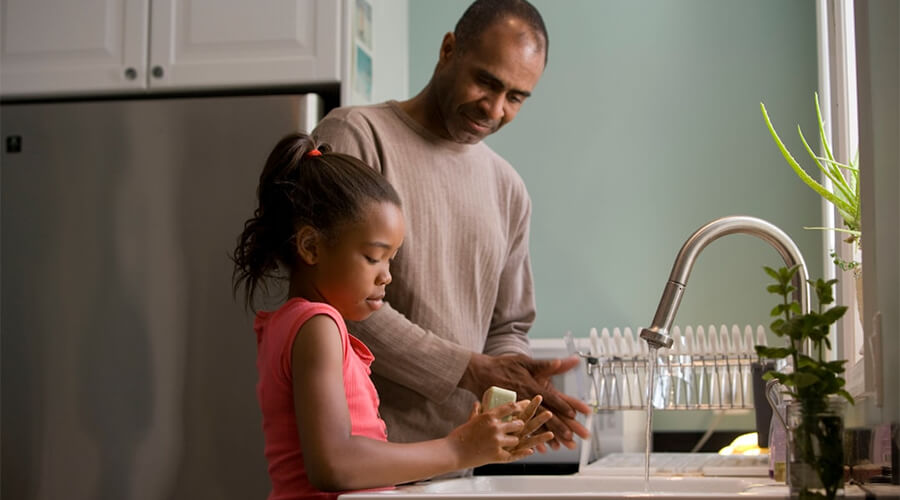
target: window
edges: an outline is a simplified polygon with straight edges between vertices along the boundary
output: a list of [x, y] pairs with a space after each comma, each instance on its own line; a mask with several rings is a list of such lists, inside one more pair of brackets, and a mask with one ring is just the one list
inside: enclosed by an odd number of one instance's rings
[[[856, 52], [853, 4], [852, 0], [817, 0], [817, 14], [819, 57], [819, 97], [826, 129], [835, 159], [846, 164], [857, 155], [858, 147]], [[847, 305], [849, 309], [833, 333], [832, 344], [837, 350], [835, 357], [848, 360], [846, 366], [847, 390], [856, 397], [867, 395], [870, 384], [866, 384], [864, 356], [865, 339], [863, 332], [860, 301], [862, 282], [859, 270], [842, 270], [828, 258], [825, 263], [824, 276], [839, 279], [836, 295], [837, 303]], [[856, 245], [846, 243], [843, 233], [826, 230], [823, 234], [823, 249], [828, 256], [834, 253], [836, 258], [845, 262], [862, 262], [862, 254]], [[823, 200], [823, 227], [841, 227], [841, 220], [832, 204]], [[830, 183], [826, 177], [823, 182]]]

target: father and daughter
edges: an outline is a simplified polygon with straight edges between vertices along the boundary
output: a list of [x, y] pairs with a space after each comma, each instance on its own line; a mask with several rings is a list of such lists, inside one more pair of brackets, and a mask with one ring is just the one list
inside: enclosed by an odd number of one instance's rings
[[253, 308], [255, 295], [280, 277], [288, 278], [288, 299], [275, 311], [257, 311], [255, 322], [258, 373], [257, 396], [262, 410], [265, 450], [272, 487], [269, 499], [336, 498], [339, 491], [387, 487], [489, 463], [513, 461], [532, 454], [533, 448], [553, 439], [553, 433], [537, 430], [553, 416], [548, 410], [538, 411], [542, 396], [503, 405], [487, 410], [476, 402], [467, 421], [442, 438], [412, 443], [388, 443], [385, 425], [378, 412], [379, 398], [369, 375], [373, 356], [364, 343], [348, 333], [345, 321], [361, 321], [383, 306], [385, 288], [391, 281], [390, 264], [404, 240], [405, 226], [400, 197], [388, 181], [379, 173], [355, 157], [335, 152], [309, 135], [297, 133], [281, 139], [267, 158], [257, 189], [258, 207], [246, 222], [233, 255], [235, 292], [242, 288], [247, 306]]

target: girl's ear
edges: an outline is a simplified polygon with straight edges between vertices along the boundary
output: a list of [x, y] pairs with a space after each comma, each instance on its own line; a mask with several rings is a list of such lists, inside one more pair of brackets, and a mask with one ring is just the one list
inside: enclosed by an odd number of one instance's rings
[[318, 261], [318, 247], [321, 236], [319, 232], [311, 226], [305, 225], [297, 233], [295, 238], [297, 254], [307, 265], [315, 265]]

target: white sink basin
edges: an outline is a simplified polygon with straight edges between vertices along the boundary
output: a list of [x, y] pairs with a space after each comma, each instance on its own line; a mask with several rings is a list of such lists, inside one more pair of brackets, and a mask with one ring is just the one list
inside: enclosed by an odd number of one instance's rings
[[526, 475], [522, 476], [485, 476], [440, 480], [399, 487], [393, 490], [374, 492], [360, 492], [341, 495], [339, 500], [383, 500], [387, 498], [398, 497], [408, 500], [445, 499], [473, 500], [568, 499], [595, 499], [645, 497], [660, 497], [675, 499], [746, 497], [776, 499], [788, 499], [788, 491], [786, 487], [765, 479], [730, 478], [720, 477], [651, 477], [648, 491], [642, 477], [580, 476], [546, 476]]

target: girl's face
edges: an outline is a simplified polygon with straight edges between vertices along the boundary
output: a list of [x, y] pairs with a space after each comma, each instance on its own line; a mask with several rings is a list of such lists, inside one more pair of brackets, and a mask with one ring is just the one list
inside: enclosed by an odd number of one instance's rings
[[319, 295], [328, 303], [337, 309], [346, 320], [362, 321], [383, 305], [386, 285], [391, 282], [389, 267], [403, 241], [405, 229], [405, 222], [400, 208], [389, 202], [373, 202], [366, 208], [363, 220], [346, 224], [340, 228], [331, 242], [320, 240], [319, 259], [316, 266], [314, 286]]

